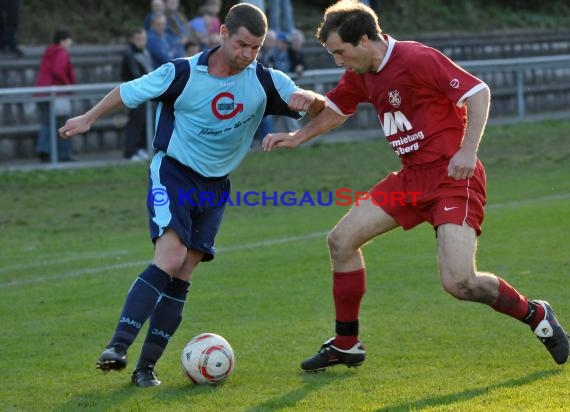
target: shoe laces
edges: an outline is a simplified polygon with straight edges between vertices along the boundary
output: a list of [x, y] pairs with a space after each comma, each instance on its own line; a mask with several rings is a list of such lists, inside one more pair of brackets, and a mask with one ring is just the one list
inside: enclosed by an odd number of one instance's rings
[[325, 354], [331, 350], [332, 348], [332, 341], [328, 342], [323, 343], [319, 351], [319, 353], [324, 354]]
[[151, 379], [157, 380], [157, 375], [153, 365], [148, 365], [148, 366], [141, 368], [140, 371], [153, 378]]
[[126, 350], [122, 345], [118, 345], [112, 345], [107, 348], [108, 349], [110, 349], [116, 352], [117, 354], [124, 355], [126, 354]]

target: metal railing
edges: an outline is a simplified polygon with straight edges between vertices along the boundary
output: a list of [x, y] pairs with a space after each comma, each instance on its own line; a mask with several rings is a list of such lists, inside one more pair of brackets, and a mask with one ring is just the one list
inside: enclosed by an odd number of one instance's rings
[[[56, 99], [63, 96], [72, 100], [95, 98], [100, 99], [119, 85], [116, 83], [99, 83], [97, 84], [69, 85], [61, 86], [29, 87], [0, 89], [0, 104], [7, 103], [36, 103], [47, 102], [49, 106], [50, 136], [50, 159], [51, 163], [57, 163], [57, 141], [58, 137], [57, 120], [55, 105]], [[151, 156], [152, 153], [153, 127], [153, 102], [146, 102], [146, 137], [147, 147]]]
[[[471, 61], [460, 61], [456, 64], [477, 75], [484, 75], [488, 73], [508, 72], [515, 73], [516, 121], [524, 120], [527, 112], [525, 104], [525, 97], [528, 92], [525, 77], [529, 70], [548, 69], [562, 69], [562, 83], [558, 84], [554, 82], [555, 87], [564, 87], [570, 89], [570, 55], [551, 56]], [[51, 162], [57, 163], [57, 141], [56, 118], [54, 103], [57, 96], [62, 93], [69, 94], [70, 100], [79, 100], [89, 98], [100, 99], [115, 87], [118, 83], [99, 83], [78, 85], [39, 87], [28, 87], [0, 89], [0, 104], [43, 102], [49, 102], [50, 132]], [[295, 79], [300, 87], [314, 90], [323, 93], [335, 85], [343, 73], [343, 69], [328, 69], [306, 70], [302, 76]], [[147, 131], [147, 147], [152, 151], [153, 127], [153, 104], [149, 102], [146, 107]]]

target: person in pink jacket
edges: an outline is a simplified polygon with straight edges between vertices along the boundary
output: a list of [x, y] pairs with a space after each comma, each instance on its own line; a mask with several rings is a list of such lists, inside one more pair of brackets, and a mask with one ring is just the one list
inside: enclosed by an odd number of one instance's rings
[[[36, 80], [35, 86], [46, 86], [75, 84], [76, 81], [74, 69], [68, 51], [72, 43], [72, 36], [69, 30], [63, 29], [59, 29], [54, 32], [52, 44], [47, 47], [42, 56]], [[41, 125], [37, 140], [36, 151], [39, 158], [43, 161], [49, 161], [51, 152], [50, 143], [50, 129], [49, 102], [41, 102], [38, 104], [41, 115]], [[62, 99], [57, 103], [65, 103], [55, 105], [57, 127], [62, 127], [64, 119], [70, 115], [71, 106], [68, 101]], [[69, 140], [58, 138], [58, 161], [71, 161], [71, 145]]]

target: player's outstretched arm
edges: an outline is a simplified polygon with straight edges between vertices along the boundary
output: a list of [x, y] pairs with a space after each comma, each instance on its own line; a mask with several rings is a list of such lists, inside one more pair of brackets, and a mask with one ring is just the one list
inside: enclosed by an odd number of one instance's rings
[[300, 129], [294, 132], [288, 133], [271, 133], [267, 134], [262, 142], [262, 147], [264, 151], [270, 151], [276, 148], [294, 148], [303, 143], [311, 139], [343, 124], [348, 117], [339, 114], [326, 106], [321, 112]]
[[63, 138], [69, 138], [77, 134], [81, 134], [87, 132], [95, 121], [99, 118], [121, 107], [123, 104], [120, 94], [119, 87], [116, 87], [95, 105], [95, 106], [85, 113], [67, 120], [65, 124], [59, 130], [59, 135]]

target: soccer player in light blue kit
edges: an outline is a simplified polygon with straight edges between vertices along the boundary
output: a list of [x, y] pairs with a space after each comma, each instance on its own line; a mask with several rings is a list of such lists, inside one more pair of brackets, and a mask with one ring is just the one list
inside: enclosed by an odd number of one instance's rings
[[155, 248], [153, 261], [136, 279], [129, 290], [115, 333], [97, 361], [97, 367], [104, 371], [124, 369], [127, 363], [127, 352], [145, 321], [150, 318], [150, 324], [132, 380], [135, 385], [143, 387], [160, 385], [154, 367], [180, 323], [192, 273], [199, 262], [214, 259], [214, 240], [222, 218], [230, 186], [228, 175], [236, 168], [248, 152], [254, 135], [264, 115], [285, 115], [298, 118], [306, 111], [311, 118], [324, 108], [324, 97], [313, 92], [300, 89], [282, 72], [266, 68], [255, 60], [267, 30], [266, 16], [257, 8], [249, 4], [238, 4], [230, 9], [220, 30], [221, 45], [190, 58], [176, 59], [137, 79], [122, 84], [113, 90], [91, 109], [82, 115], [69, 119], [59, 132], [63, 138], [85, 133], [98, 118], [124, 105], [132, 109], [149, 100], [157, 101], [156, 127], [153, 145], [157, 152], [150, 163], [148, 206], [150, 232]]

